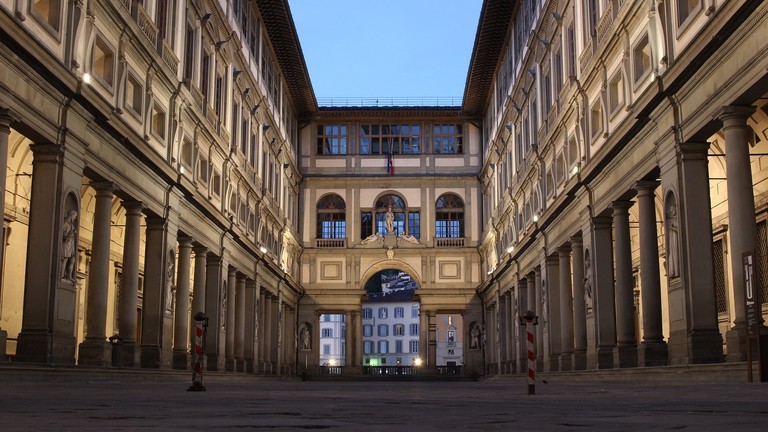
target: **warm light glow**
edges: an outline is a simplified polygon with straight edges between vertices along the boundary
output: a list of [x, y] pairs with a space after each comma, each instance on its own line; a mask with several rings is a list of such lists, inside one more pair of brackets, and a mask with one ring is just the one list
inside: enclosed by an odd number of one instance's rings
[[420, 358], [416, 358], [414, 361], [414, 365], [417, 366], [417, 367], [422, 365], [422, 359]]
[[514, 246], [512, 245], [510, 245], [506, 250], [506, 252], [511, 254], [514, 250]]
[[579, 170], [579, 166], [577, 165], [572, 168], [572, 174], [574, 175], [578, 174]]
[[82, 77], [83, 82], [86, 84], [90, 84], [91, 82], [91, 75], [88, 73], [84, 73]]
[[329, 366], [333, 367], [336, 366], [336, 360], [334, 359], [330, 359], [328, 362]]
[[264, 246], [260, 246], [259, 250], [263, 253], [266, 253], [267, 252], [267, 248]]
[[539, 217], [537, 214], [533, 216], [533, 220], [534, 222], [538, 222], [539, 218]]

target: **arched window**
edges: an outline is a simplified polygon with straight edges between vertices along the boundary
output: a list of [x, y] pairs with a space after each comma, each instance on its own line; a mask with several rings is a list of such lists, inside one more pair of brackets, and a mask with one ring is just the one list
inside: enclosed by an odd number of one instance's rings
[[346, 238], [346, 222], [345, 205], [344, 201], [339, 195], [333, 194], [329, 194], [319, 200], [317, 206], [317, 230], [316, 237], [322, 239], [341, 239]]
[[454, 194], [447, 194], [440, 197], [436, 203], [436, 217], [435, 236], [438, 238], [464, 238], [464, 204], [460, 197]]
[[393, 215], [393, 232], [395, 235], [408, 234], [416, 238], [420, 238], [420, 213], [415, 210], [409, 210], [403, 198], [394, 194], [387, 194], [379, 197], [374, 204], [374, 208], [370, 210], [362, 210], [361, 215], [361, 239], [364, 239], [376, 233], [383, 235], [387, 234], [386, 219], [388, 211], [391, 211]]

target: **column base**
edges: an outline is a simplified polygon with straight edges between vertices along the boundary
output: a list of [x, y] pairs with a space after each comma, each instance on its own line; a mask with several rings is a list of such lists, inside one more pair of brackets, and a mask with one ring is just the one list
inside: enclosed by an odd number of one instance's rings
[[227, 357], [225, 361], [225, 371], [229, 372], [233, 372], [236, 368], [235, 359], [234, 357]]
[[245, 372], [245, 360], [241, 358], [237, 359], [235, 359], [235, 368], [237, 372]]
[[544, 372], [544, 362], [543, 358], [540, 357], [536, 359], [535, 363], [537, 372]]
[[614, 368], [614, 347], [598, 347], [596, 351], [597, 369], [610, 369]]
[[707, 363], [719, 363], [724, 361], [723, 355], [722, 344], [723, 340], [721, 334], [716, 330], [704, 331], [701, 330], [697, 331], [693, 331], [688, 335], [689, 359], [692, 364]]
[[561, 353], [559, 358], [560, 362], [559, 369], [561, 371], [569, 371], [573, 370], [573, 353]]
[[112, 348], [111, 344], [110, 344], [101, 338], [87, 338], [79, 345], [78, 364], [81, 365], [101, 367], [111, 366], [112, 362], [111, 358]]
[[190, 362], [191, 360], [190, 353], [185, 350], [174, 350], [173, 355], [172, 368], [176, 370], [190, 370]]
[[550, 354], [549, 361], [549, 371], [552, 372], [559, 371], [559, 359], [560, 355], [558, 354]]
[[46, 331], [27, 330], [20, 333], [17, 340], [17, 345], [15, 361], [26, 363], [54, 364], [61, 365], [75, 365], [75, 355], [77, 348], [77, 342], [74, 336], [54, 336]]
[[141, 368], [160, 369], [162, 364], [162, 351], [160, 347], [155, 345], [149, 346], [141, 345], [140, 362]]
[[623, 345], [621, 346], [617, 346], [614, 350], [614, 368], [636, 368], [638, 364], [638, 351], [637, 345]]
[[126, 368], [138, 368], [140, 365], [140, 348], [133, 342], [125, 343], [125, 341], [122, 345], [122, 366]]
[[664, 366], [668, 364], [668, 348], [666, 343], [662, 341], [663, 342], [643, 342], [638, 349], [638, 366], [643, 367]]
[[218, 356], [214, 354], [206, 354], [205, 362], [206, 370], [209, 371], [219, 371], [220, 369], [219, 367]]
[[739, 326], [729, 329], [726, 333], [726, 344], [727, 350], [726, 361], [731, 362], [739, 362], [747, 360], [747, 331], [746, 326]]
[[587, 370], [587, 356], [585, 351], [576, 351], [573, 355], [573, 370]]
[[244, 360], [245, 364], [245, 372], [248, 373], [254, 373], [254, 361], [251, 359], [246, 359]]
[[7, 361], [7, 332], [3, 330], [0, 327], [0, 363], [6, 363]]

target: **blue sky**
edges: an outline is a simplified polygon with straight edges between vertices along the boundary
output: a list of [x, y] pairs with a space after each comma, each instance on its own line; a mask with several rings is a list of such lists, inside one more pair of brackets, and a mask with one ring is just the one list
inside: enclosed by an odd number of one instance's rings
[[463, 93], [482, 0], [289, 0], [291, 9], [315, 93], [318, 99], [332, 97], [461, 97]]

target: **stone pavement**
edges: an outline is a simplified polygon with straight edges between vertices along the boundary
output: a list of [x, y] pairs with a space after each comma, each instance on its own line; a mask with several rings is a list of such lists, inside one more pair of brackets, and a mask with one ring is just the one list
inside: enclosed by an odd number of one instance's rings
[[75, 430], [95, 431], [174, 430], [198, 430], [233, 431], [256, 430], [297, 431], [315, 429], [341, 431], [561, 431], [575, 430], [632, 431], [683, 429], [695, 431], [768, 431], [768, 384], [750, 384], [742, 382], [697, 383], [556, 382], [538, 383], [536, 396], [527, 396], [523, 377], [455, 382], [425, 381], [399, 382], [352, 381], [344, 382], [319, 382], [219, 374], [205, 377], [206, 392], [186, 392], [189, 382], [186, 374], [148, 374], [142, 379], [134, 375], [84, 374], [66, 375], [61, 379], [48, 379], [46, 374], [24, 371], [13, 375], [5, 374], [0, 378], [0, 427], [2, 431]]

